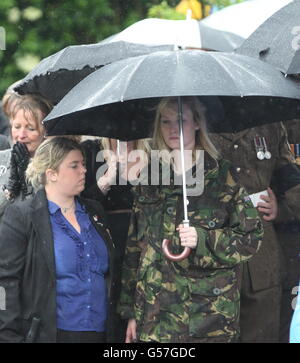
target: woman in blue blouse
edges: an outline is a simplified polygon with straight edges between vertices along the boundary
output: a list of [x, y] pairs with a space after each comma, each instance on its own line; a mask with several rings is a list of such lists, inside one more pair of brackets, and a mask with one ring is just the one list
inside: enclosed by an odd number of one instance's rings
[[86, 171], [83, 153], [80, 145], [67, 138], [58, 137], [46, 141], [38, 148], [27, 170], [27, 178], [38, 191], [32, 199], [16, 203], [7, 208], [0, 230], [0, 284], [6, 291], [6, 310], [0, 312], [0, 341], [13, 342], [29, 341], [46, 342], [114, 342], [114, 318], [114, 247], [106, 226], [105, 214], [100, 204], [77, 197], [84, 188]]

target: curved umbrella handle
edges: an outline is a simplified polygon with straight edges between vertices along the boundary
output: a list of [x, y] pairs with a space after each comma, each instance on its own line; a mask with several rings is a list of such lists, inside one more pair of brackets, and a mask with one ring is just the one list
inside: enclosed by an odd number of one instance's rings
[[186, 258], [190, 255], [191, 249], [192, 248], [187, 247], [186, 246], [181, 254], [172, 254], [169, 250], [169, 245], [170, 241], [168, 239], [164, 239], [162, 243], [162, 250], [165, 256], [170, 260], [175, 262], [179, 262]]

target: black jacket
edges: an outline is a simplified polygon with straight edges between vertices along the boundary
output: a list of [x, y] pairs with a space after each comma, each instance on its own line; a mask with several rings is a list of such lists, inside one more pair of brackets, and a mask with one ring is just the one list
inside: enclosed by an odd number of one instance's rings
[[[15, 202], [7, 208], [0, 229], [0, 286], [5, 289], [5, 296], [6, 310], [0, 310], [0, 342], [56, 342], [56, 273], [54, 251], [54, 245], [46, 195], [44, 190], [39, 190], [34, 197], [22, 202]], [[109, 252], [110, 266], [107, 276], [107, 283], [109, 294], [109, 304], [107, 326], [107, 342], [114, 342], [113, 330], [117, 328], [114, 323], [115, 300], [114, 295], [114, 249], [113, 243], [105, 227], [106, 223], [104, 211], [100, 204], [93, 201], [78, 198], [80, 202], [85, 207], [93, 224], [106, 243]]]

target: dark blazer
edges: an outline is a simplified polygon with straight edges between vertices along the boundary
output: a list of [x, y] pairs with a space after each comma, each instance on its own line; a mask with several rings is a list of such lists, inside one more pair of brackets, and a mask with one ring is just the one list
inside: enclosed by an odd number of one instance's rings
[[[56, 342], [56, 273], [54, 251], [54, 245], [46, 195], [44, 190], [39, 190], [33, 198], [20, 202], [15, 202], [6, 209], [0, 229], [0, 286], [5, 289], [6, 305], [6, 310], [0, 310], [0, 342]], [[79, 200], [85, 207], [93, 224], [106, 243], [109, 252], [110, 266], [109, 271], [106, 277], [109, 296], [109, 304], [107, 326], [107, 342], [114, 342], [114, 329], [118, 329], [114, 323], [115, 300], [114, 295], [114, 246], [106, 226], [105, 213], [100, 204], [93, 201], [79, 198]]]

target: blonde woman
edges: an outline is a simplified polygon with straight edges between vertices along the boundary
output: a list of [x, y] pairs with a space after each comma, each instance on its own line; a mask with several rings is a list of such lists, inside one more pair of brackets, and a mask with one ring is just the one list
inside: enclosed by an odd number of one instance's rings
[[30, 160], [33, 156], [38, 146], [44, 141], [45, 131], [42, 121], [47, 114], [51, 111], [52, 105], [45, 99], [38, 95], [27, 95], [21, 96], [16, 94], [12, 94], [6, 104], [5, 110], [8, 114], [11, 128], [12, 148], [0, 152], [0, 163], [1, 167], [0, 180], [0, 219], [9, 201], [13, 201], [16, 199], [24, 199], [32, 194], [32, 188], [26, 183], [25, 176], [25, 171]]
[[5, 310], [0, 312], [0, 341], [5, 342], [114, 342], [113, 329], [117, 329], [114, 320], [114, 246], [106, 225], [105, 213], [99, 203], [83, 199], [77, 196], [84, 190], [86, 168], [82, 149], [79, 144], [68, 138], [57, 137], [45, 141], [37, 150], [27, 170], [27, 176], [30, 182], [37, 191], [33, 198], [12, 204], [6, 209], [0, 231], [1, 238], [0, 245], [0, 285], [5, 289], [7, 305]]
[[[174, 173], [182, 172], [176, 161], [171, 165], [172, 173], [169, 185], [162, 184], [137, 187], [122, 271], [122, 289], [119, 310], [122, 317], [128, 320], [126, 342], [140, 341], [145, 342], [177, 343], [190, 342], [233, 342], [238, 340], [239, 332], [239, 293], [237, 277], [237, 270], [240, 263], [249, 259], [259, 249], [263, 233], [260, 219], [245, 190], [234, 180], [229, 163], [221, 159], [207, 135], [204, 107], [196, 97], [182, 97], [183, 111], [184, 149], [195, 155], [190, 167], [197, 163], [196, 153], [197, 149], [204, 149], [204, 190], [202, 194], [188, 197], [190, 227], [184, 227], [181, 222], [183, 218], [182, 197], [182, 186], [174, 184]], [[177, 98], [165, 98], [158, 106], [156, 115], [153, 148], [159, 151], [175, 151], [180, 149]], [[161, 243], [165, 239], [171, 240], [173, 252], [178, 253], [182, 247], [190, 247], [192, 251], [186, 260], [179, 262], [170, 261], [162, 253]]]

